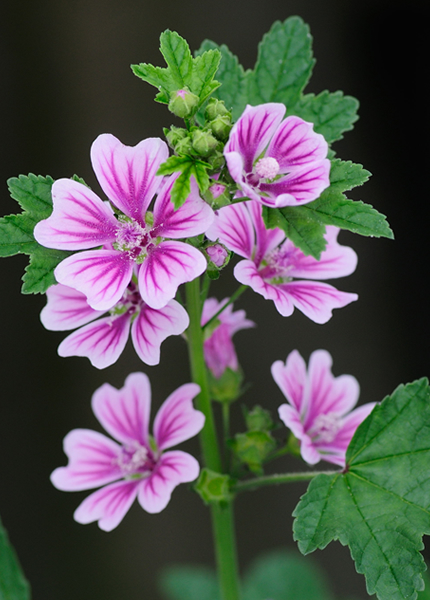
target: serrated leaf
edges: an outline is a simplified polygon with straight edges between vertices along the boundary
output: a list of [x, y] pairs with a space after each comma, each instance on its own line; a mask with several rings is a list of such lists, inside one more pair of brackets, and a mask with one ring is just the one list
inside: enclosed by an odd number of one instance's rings
[[311, 561], [305, 559], [299, 555], [279, 550], [270, 552], [258, 558], [246, 572], [243, 583], [243, 600], [264, 600], [268, 599], [279, 600], [327, 600], [331, 599], [323, 574]]
[[0, 600], [30, 600], [30, 590], [29, 585], [24, 576], [15, 553], [9, 541], [7, 534], [0, 521]]
[[267, 228], [271, 229], [278, 227], [284, 231], [289, 239], [306, 255], [310, 255], [319, 260], [322, 252], [325, 250], [327, 243], [324, 237], [325, 231], [325, 226], [317, 216], [308, 211], [303, 210], [306, 206], [286, 207], [279, 209], [273, 209], [265, 206], [263, 209], [263, 218]]
[[57, 283], [54, 276], [54, 270], [57, 265], [73, 252], [44, 248], [39, 245], [35, 252], [32, 253], [29, 265], [26, 267], [23, 279], [22, 293], [27, 294], [45, 293], [50, 286]]
[[160, 50], [168, 66], [170, 76], [174, 83], [174, 89], [179, 89], [191, 85], [192, 77], [193, 61], [188, 43], [177, 32], [166, 30], [160, 36]]
[[157, 175], [168, 175], [172, 174], [176, 172], [181, 172], [189, 168], [189, 165], [193, 163], [191, 157], [186, 156], [184, 157], [174, 156], [170, 156], [165, 162], [161, 164], [157, 172]]
[[177, 209], [184, 204], [191, 191], [190, 179], [193, 173], [193, 163], [189, 162], [182, 170], [181, 174], [179, 176], [176, 180], [172, 188], [171, 193], [171, 199], [174, 205], [175, 209]]
[[158, 586], [163, 596], [166, 600], [220, 600], [216, 576], [213, 570], [203, 566], [178, 566], [164, 569], [161, 574]]
[[192, 92], [199, 96], [200, 103], [202, 103], [221, 85], [219, 81], [215, 81], [214, 78], [221, 60], [221, 54], [218, 50], [214, 49], [213, 50], [209, 50], [198, 56], [193, 61], [193, 65], [191, 85]]
[[345, 197], [341, 192], [327, 188], [318, 199], [301, 207], [304, 211], [308, 212], [311, 219], [316, 219], [325, 225], [333, 225], [346, 230], [365, 236], [394, 238], [393, 233], [388, 224], [385, 216], [380, 213], [370, 205], [366, 204], [361, 201], [354, 201]]
[[50, 177], [37, 176], [31, 173], [27, 176], [21, 175], [18, 177], [10, 178], [7, 182], [11, 197], [16, 200], [23, 209], [31, 214], [39, 220], [49, 217], [52, 211], [52, 203], [51, 190], [54, 180]]
[[258, 57], [254, 72], [250, 76], [249, 101], [252, 105], [267, 102], [281, 102], [290, 107], [294, 106], [301, 92], [309, 80], [315, 61], [312, 56], [312, 39], [308, 27], [301, 18], [295, 16], [289, 18], [282, 23], [278, 21], [274, 23], [270, 30], [263, 38], [259, 46]]
[[209, 177], [207, 171], [208, 165], [204, 163], [199, 161], [195, 161], [193, 167], [193, 173], [195, 177], [200, 191], [202, 195], [208, 190], [210, 182]]
[[36, 221], [27, 214], [9, 215], [0, 219], [0, 256], [5, 257], [12, 256], [19, 253], [29, 254], [38, 248], [38, 244], [33, 237], [33, 231]]
[[423, 589], [422, 574], [426, 567], [419, 551], [423, 548], [422, 535], [430, 533], [430, 390], [427, 378], [400, 386], [378, 406], [372, 412], [358, 428], [346, 453], [347, 468], [341, 473], [331, 475], [317, 475], [295, 510], [294, 536], [304, 554], [326, 547], [333, 539], [349, 546], [358, 572], [365, 574], [368, 594], [376, 593], [380, 600], [416, 600], [418, 591]]
[[167, 69], [159, 67], [154, 67], [153, 65], [145, 63], [141, 63], [137, 65], [131, 65], [132, 72], [138, 77], [157, 88], [159, 92], [156, 96], [156, 101], [163, 103], [168, 104], [169, 100], [169, 91], [175, 87], [172, 83], [173, 80], [170, 77]]
[[318, 95], [308, 94], [298, 99], [296, 103], [287, 106], [287, 115], [294, 114], [306, 121], [314, 123], [314, 130], [323, 135], [329, 144], [335, 141], [343, 138], [342, 133], [352, 129], [354, 124], [358, 118], [357, 112], [359, 105], [358, 100], [351, 96], [344, 96], [341, 90], [331, 94], [327, 91], [323, 91]]
[[330, 192], [337, 191], [341, 192], [350, 190], [354, 188], [362, 185], [368, 180], [371, 175], [371, 173], [365, 169], [360, 164], [356, 164], [351, 161], [343, 161], [339, 159], [335, 159], [331, 161], [330, 178]]
[[245, 108], [248, 101], [247, 86], [248, 88], [247, 78], [248, 76], [239, 62], [237, 57], [230, 51], [226, 45], [219, 46], [215, 43], [209, 40], [204, 40], [200, 48], [196, 53], [197, 56], [201, 55], [204, 51], [217, 50], [221, 53], [221, 58], [216, 75], [217, 80], [222, 85], [213, 93], [214, 97], [224, 101], [226, 106], [232, 113], [233, 121], [237, 120]]

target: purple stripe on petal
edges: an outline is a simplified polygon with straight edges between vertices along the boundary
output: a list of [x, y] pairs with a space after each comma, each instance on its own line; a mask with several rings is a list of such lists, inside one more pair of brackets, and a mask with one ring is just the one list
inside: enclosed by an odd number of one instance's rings
[[[272, 198], [276, 198], [276, 207], [292, 206], [305, 204], [319, 197], [322, 192], [330, 185], [329, 177], [330, 167], [330, 160], [323, 160], [295, 170], [278, 180], [272, 183], [260, 183], [260, 190], [266, 193]], [[290, 198], [294, 196], [294, 202]]]
[[148, 256], [141, 266], [138, 275], [140, 292], [143, 299], [151, 308], [159, 309], [166, 305], [175, 295], [180, 284], [191, 281], [204, 272], [207, 265], [206, 259], [200, 251], [188, 244], [176, 241], [164, 241], [157, 246]]
[[111, 531], [120, 523], [136, 498], [138, 489], [139, 481], [121, 481], [102, 488], [89, 496], [84, 500], [76, 510], [74, 514], [74, 519], [81, 524], [86, 524], [98, 520], [98, 524], [101, 529], [105, 531]]
[[194, 177], [191, 180], [191, 192], [186, 201], [179, 209], [175, 210], [171, 198], [171, 189], [179, 174], [174, 174], [168, 179], [158, 195], [154, 207], [154, 219], [153, 230], [155, 234], [163, 237], [176, 239], [190, 237], [204, 233], [212, 223], [214, 219], [214, 214], [212, 208], [199, 196], [199, 189]]
[[189, 383], [181, 386], [167, 398], [160, 408], [154, 420], [154, 437], [160, 450], [164, 450], [180, 443], [196, 435], [203, 427], [205, 418], [202, 412], [194, 409], [192, 399], [200, 392], [200, 388], [197, 384]]
[[305, 361], [297, 350], [293, 350], [288, 356], [285, 364], [281, 361], [277, 361], [272, 365], [271, 370], [272, 375], [275, 381], [287, 399], [300, 415], [305, 414], [307, 403], [307, 399], [305, 394], [307, 378], [307, 373]]
[[114, 241], [118, 225], [111, 209], [95, 194], [83, 184], [69, 179], [59, 179], [52, 185], [53, 211], [49, 218], [40, 222], [35, 226], [34, 233], [35, 239], [44, 247], [66, 250], [80, 250], [92, 248]]
[[115, 250], [93, 250], [72, 255], [61, 262], [56, 268], [54, 273], [58, 282], [76, 289], [85, 295], [89, 304], [93, 309], [103, 311], [109, 310], [120, 301], [131, 279], [133, 268], [133, 262], [126, 253], [119, 252]]
[[145, 225], [144, 216], [150, 202], [163, 180], [162, 176], [155, 176], [160, 164], [168, 158], [168, 149], [166, 143], [158, 138], [148, 138], [133, 147], [124, 145], [116, 138], [109, 134], [102, 134], [94, 142], [91, 149], [91, 158], [94, 170], [101, 186], [106, 195], [120, 210], [143, 226]]
[[270, 229], [266, 229], [264, 221], [262, 217], [262, 208], [261, 204], [254, 202], [247, 202], [246, 205], [250, 213], [256, 233], [256, 246], [255, 251], [253, 254], [253, 260], [258, 267], [265, 256], [265, 255], [278, 246], [285, 238], [285, 232], [278, 228]]
[[244, 169], [248, 174], [252, 171], [254, 161], [264, 150], [281, 122], [286, 110], [285, 105], [278, 103], [268, 103], [253, 107], [248, 105], [243, 113], [232, 129], [224, 151], [226, 153], [236, 151], [240, 153], [244, 160]]
[[187, 453], [179, 451], [171, 451], [162, 455], [156, 469], [148, 479], [142, 481], [139, 489], [138, 500], [144, 510], [150, 513], [157, 513], [164, 509], [169, 501], [173, 490], [178, 484], [192, 481], [196, 479], [199, 473], [199, 467], [198, 463], [194, 457]]
[[127, 313], [122, 315], [106, 317], [98, 320], [83, 327], [69, 335], [60, 345], [58, 349], [58, 354], [63, 357], [76, 356], [88, 357], [93, 366], [99, 369], [103, 369], [115, 363], [123, 351], [128, 339], [130, 328], [130, 317]]
[[151, 402], [151, 391], [148, 377], [142, 373], [133, 373], [127, 377], [123, 388], [118, 390], [106, 383], [94, 393], [92, 400], [93, 411], [102, 426], [116, 439], [124, 444], [131, 444], [136, 441], [143, 446], [148, 445], [148, 433]]
[[217, 212], [214, 223], [208, 230], [206, 234], [209, 239], [214, 241], [218, 240], [230, 250], [245, 258], [252, 258], [255, 242], [255, 236], [253, 224], [250, 213], [243, 202], [222, 208]]
[[133, 344], [138, 355], [142, 361], [149, 365], [154, 365], [159, 364], [160, 358], [160, 347], [162, 342], [169, 336], [182, 334], [189, 325], [189, 318], [187, 312], [178, 302], [171, 300], [167, 305], [160, 309], [156, 310], [151, 308], [147, 305], [143, 305], [139, 314], [132, 324], [132, 336]]
[[51, 480], [54, 486], [64, 491], [74, 491], [91, 489], [119, 479], [122, 475], [120, 469], [116, 463], [116, 459], [120, 451], [120, 446], [104, 435], [95, 431], [83, 429], [77, 429], [70, 432], [64, 439], [64, 451], [70, 460], [68, 466], [58, 468], [51, 474]]
[[59, 284], [50, 287], [46, 292], [47, 298], [47, 305], [42, 309], [40, 317], [42, 323], [47, 330], [64, 331], [76, 328], [84, 325], [102, 315], [105, 311], [96, 311], [89, 306], [85, 295], [75, 289]]

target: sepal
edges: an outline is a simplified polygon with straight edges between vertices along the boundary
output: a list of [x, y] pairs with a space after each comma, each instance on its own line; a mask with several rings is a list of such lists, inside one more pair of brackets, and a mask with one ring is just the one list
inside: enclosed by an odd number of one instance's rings
[[209, 469], [205, 468], [200, 471], [199, 477], [194, 487], [194, 488], [200, 496], [205, 504], [224, 504], [231, 501], [232, 495], [230, 490], [231, 484], [231, 479], [229, 475], [218, 473]]

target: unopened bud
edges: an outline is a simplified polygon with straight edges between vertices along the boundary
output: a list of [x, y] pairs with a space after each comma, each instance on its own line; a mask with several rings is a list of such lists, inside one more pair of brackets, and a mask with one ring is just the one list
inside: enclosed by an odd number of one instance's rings
[[225, 247], [220, 244], [214, 244], [206, 248], [206, 252], [210, 259], [216, 266], [216, 267], [220, 268], [224, 267], [227, 262], [228, 262], [229, 254]]
[[183, 89], [172, 92], [171, 91], [170, 100], [168, 107], [171, 112], [180, 118], [184, 118], [188, 117], [194, 113], [197, 107], [199, 102], [199, 98], [187, 89]]
[[194, 149], [199, 155], [203, 156], [207, 156], [218, 146], [218, 141], [211, 133], [197, 129], [192, 132], [192, 144]]
[[214, 120], [210, 122], [210, 126], [211, 130], [216, 137], [221, 140], [226, 140], [232, 128], [232, 124], [230, 116], [227, 115], [223, 116], [217, 116]]
[[179, 155], [187, 155], [191, 153], [192, 153], [192, 147], [193, 149], [191, 138], [188, 136], [179, 140], [174, 148], [176, 153]]
[[169, 146], [173, 149], [175, 149], [177, 144], [182, 140], [187, 137], [187, 130], [183, 128], [176, 127], [172, 125], [170, 129], [164, 129], [165, 136], [168, 142]]
[[224, 102], [218, 99], [212, 98], [208, 103], [205, 112], [205, 116], [208, 121], [211, 121], [215, 119], [219, 116], [229, 116], [231, 119], [231, 113], [227, 109]]

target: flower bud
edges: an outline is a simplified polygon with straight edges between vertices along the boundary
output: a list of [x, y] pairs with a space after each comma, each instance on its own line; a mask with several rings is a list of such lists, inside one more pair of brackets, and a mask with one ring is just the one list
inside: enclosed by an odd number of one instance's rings
[[216, 472], [206, 468], [203, 468], [195, 485], [194, 488], [206, 504], [221, 504], [231, 500], [230, 483], [230, 476]]
[[269, 412], [257, 404], [253, 409], [245, 414], [245, 418], [247, 429], [250, 431], [268, 431], [274, 428], [274, 423], [271, 417]]
[[262, 466], [264, 461], [270, 453], [274, 451], [276, 447], [276, 442], [270, 433], [261, 431], [251, 431], [244, 433], [236, 434], [232, 444], [233, 451], [242, 463], [246, 464], [251, 471], [256, 474], [260, 475], [264, 472]]
[[198, 105], [199, 101], [198, 97], [187, 89], [177, 90], [178, 91], [171, 92], [169, 105], [167, 106], [172, 113], [181, 118], [186, 118], [193, 114]]
[[227, 367], [221, 376], [217, 378], [213, 374], [209, 369], [208, 374], [209, 387], [212, 399], [222, 403], [231, 403], [238, 399], [242, 392], [243, 374], [240, 369], [236, 370]]
[[229, 253], [225, 247], [218, 243], [218, 244], [211, 245], [206, 248], [206, 252], [210, 260], [214, 263], [217, 268], [223, 268], [228, 262], [229, 257]]
[[217, 99], [213, 98], [209, 100], [206, 108], [205, 113], [206, 120], [211, 121], [215, 119], [219, 116], [227, 116], [231, 118], [231, 113], [227, 109], [224, 102]]
[[218, 140], [209, 132], [197, 129], [192, 132], [192, 144], [193, 148], [199, 155], [203, 156], [207, 156], [216, 148], [218, 144]]
[[230, 116], [226, 115], [224, 116], [219, 116], [210, 122], [210, 127], [212, 132], [218, 139], [223, 140], [227, 139], [232, 128], [232, 124]]
[[164, 131], [165, 136], [170, 147], [175, 150], [177, 144], [182, 140], [187, 137], [187, 130], [183, 128], [176, 127], [172, 125], [170, 129], [165, 128]]
[[188, 155], [192, 153], [192, 143], [191, 139], [187, 134], [187, 136], [183, 138], [178, 141], [175, 147], [175, 152], [179, 155]]

